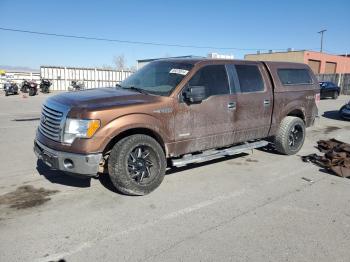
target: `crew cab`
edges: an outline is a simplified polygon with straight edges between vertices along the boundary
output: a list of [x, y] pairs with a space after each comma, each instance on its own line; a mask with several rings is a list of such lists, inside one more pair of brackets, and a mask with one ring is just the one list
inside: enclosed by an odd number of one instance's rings
[[265, 146], [270, 143], [282, 154], [291, 155], [297, 153], [304, 143], [306, 128], [313, 124], [318, 113], [317, 104], [320, 98], [318, 82], [308, 65], [295, 63], [207, 59], [164, 59], [149, 63], [115, 87], [91, 89], [78, 92], [66, 92], [48, 98], [42, 106], [42, 115], [34, 143], [34, 150], [38, 158], [43, 160], [51, 168], [87, 176], [97, 176], [107, 172], [118, 191], [130, 195], [142, 195], [150, 193], [161, 184], [167, 168], [201, 162], [229, 155], [240, 153], [246, 150]]

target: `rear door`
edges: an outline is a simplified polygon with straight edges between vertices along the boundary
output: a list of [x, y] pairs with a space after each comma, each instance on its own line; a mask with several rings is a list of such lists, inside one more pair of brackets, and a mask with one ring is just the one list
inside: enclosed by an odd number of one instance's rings
[[228, 65], [230, 75], [235, 81], [237, 88], [236, 118], [234, 124], [235, 142], [241, 142], [254, 139], [267, 137], [270, 129], [273, 106], [273, 97], [271, 83], [266, 70], [263, 64], [258, 62], [242, 62], [238, 61], [233, 64]]
[[229, 84], [229, 80], [226, 69], [225, 64], [217, 64], [215, 65], [207, 65], [199, 69], [187, 83], [191, 86], [205, 86], [207, 90], [207, 98], [200, 103], [190, 104], [180, 100], [176, 110], [175, 121], [175, 135], [176, 147], [178, 154], [203, 150], [228, 145], [233, 143], [233, 137], [236, 102], [236, 95], [231, 92]]

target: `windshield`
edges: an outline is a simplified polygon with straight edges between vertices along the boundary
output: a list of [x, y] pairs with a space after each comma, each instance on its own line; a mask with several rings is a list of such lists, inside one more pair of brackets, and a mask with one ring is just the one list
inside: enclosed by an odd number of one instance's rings
[[186, 75], [192, 68], [194, 64], [186, 63], [163, 61], [156, 61], [150, 63], [146, 65], [126, 79], [119, 85], [123, 88], [138, 89], [151, 94], [166, 96], [169, 96], [173, 90], [182, 80]]

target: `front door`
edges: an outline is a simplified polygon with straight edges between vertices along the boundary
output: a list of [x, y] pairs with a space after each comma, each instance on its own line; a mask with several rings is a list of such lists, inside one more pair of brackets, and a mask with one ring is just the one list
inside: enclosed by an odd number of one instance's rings
[[233, 143], [233, 136], [236, 107], [236, 94], [231, 94], [225, 65], [207, 65], [197, 71], [188, 83], [189, 86], [206, 86], [207, 97], [199, 103], [189, 103], [186, 101], [180, 101], [176, 110], [175, 123], [175, 133], [176, 153], [183, 154], [190, 152], [200, 151], [212, 148], [228, 145]]

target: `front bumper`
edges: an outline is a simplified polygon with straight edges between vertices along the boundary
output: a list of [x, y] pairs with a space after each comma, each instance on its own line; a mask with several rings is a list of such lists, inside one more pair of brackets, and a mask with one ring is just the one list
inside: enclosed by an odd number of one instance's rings
[[89, 176], [94, 176], [98, 173], [99, 169], [99, 165], [102, 158], [102, 153], [92, 154], [77, 154], [59, 151], [57, 151], [47, 147], [38, 141], [36, 139], [34, 142], [34, 152], [38, 158], [51, 168], [67, 172], [79, 174]]

